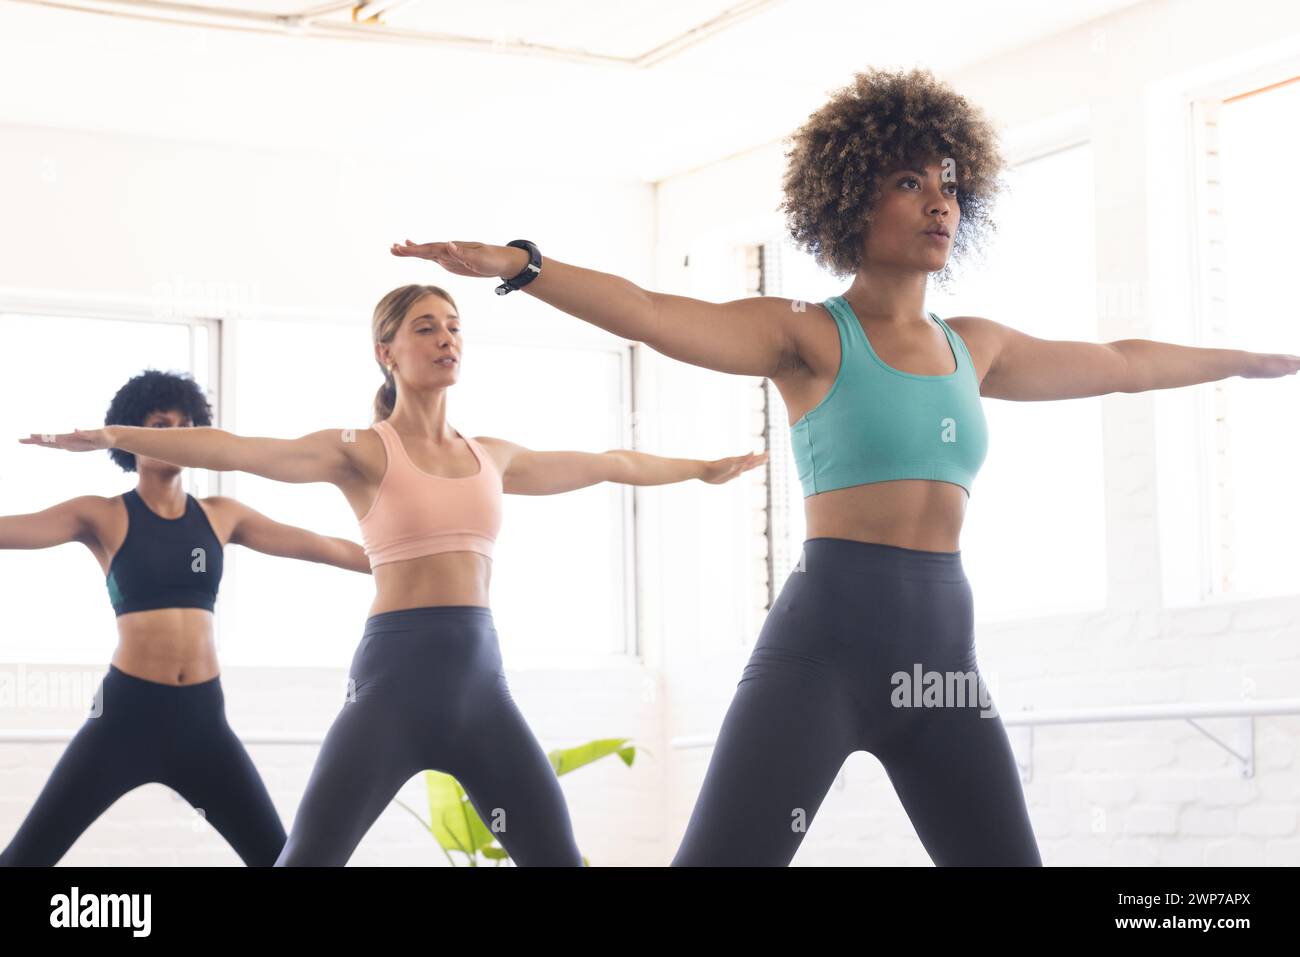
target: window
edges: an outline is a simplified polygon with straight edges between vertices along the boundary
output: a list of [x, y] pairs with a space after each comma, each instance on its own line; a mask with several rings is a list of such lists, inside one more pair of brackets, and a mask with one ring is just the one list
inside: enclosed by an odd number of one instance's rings
[[[222, 428], [241, 435], [292, 439], [327, 428], [362, 430], [370, 425], [370, 402], [380, 382], [366, 325], [324, 321], [258, 320], [227, 320], [224, 337], [234, 379]], [[349, 662], [375, 594], [373, 577], [330, 566], [261, 554], [241, 546], [226, 551], [226, 573], [217, 607], [221, 657], [226, 664], [340, 667]], [[341, 491], [327, 483], [282, 483], [243, 471], [224, 473], [225, 492], [276, 521], [360, 542], [356, 519]]]
[[[209, 324], [202, 320], [169, 322], [80, 316], [0, 313], [0, 381], [5, 382], [7, 402], [0, 409], [0, 424], [6, 437], [0, 456], [0, 515], [32, 513], [81, 495], [117, 496], [136, 485], [136, 474], [123, 472], [104, 451], [77, 453], [19, 444], [16, 439], [36, 431], [67, 432], [77, 428], [100, 427], [114, 394], [132, 377], [147, 368], [190, 373], [211, 398]], [[118, 636], [102, 568], [82, 543], [69, 543], [48, 550], [0, 550], [0, 574], [6, 599], [0, 610], [1, 653], [8, 661], [64, 663], [109, 660]], [[186, 469], [186, 490], [195, 496], [207, 495], [209, 473]]]
[[[807, 530], [803, 494], [790, 442], [790, 422], [788, 409], [779, 391], [769, 379], [763, 379], [763, 386], [768, 395], [769, 469], [771, 480], [772, 591], [774, 600], [800, 557]], [[820, 302], [845, 290], [850, 282], [839, 280], [817, 267], [812, 257], [799, 251], [787, 237], [783, 236], [764, 244], [763, 250], [764, 294], [814, 302]]]
[[[122, 473], [104, 452], [81, 454], [19, 445], [15, 438], [36, 431], [98, 426], [113, 395], [130, 377], [148, 367], [192, 373], [213, 402], [215, 426], [243, 435], [291, 438], [327, 428], [368, 428], [379, 378], [367, 324], [320, 320], [225, 320], [219, 341], [214, 320], [156, 321], [0, 313], [0, 371], [12, 401], [0, 411], [9, 439], [0, 455], [0, 514], [26, 514], [84, 494], [116, 495], [134, 486], [135, 476]], [[514, 665], [636, 653], [630, 486], [603, 483], [557, 496], [505, 496], [503, 528], [495, 549], [491, 599], [503, 651]], [[631, 421], [630, 356], [626, 346], [612, 339], [607, 346], [538, 327], [536, 343], [514, 333], [507, 344], [467, 338], [463, 378], [451, 395], [449, 423], [462, 434], [498, 436], [537, 450], [571, 449], [598, 452], [630, 445], [623, 426]], [[228, 547], [215, 624], [219, 654], [226, 665], [340, 666], [349, 662], [375, 594], [370, 575]], [[0, 611], [1, 654], [14, 662], [107, 661], [117, 637], [102, 570], [83, 545], [72, 544], [49, 550], [0, 550], [0, 571], [11, 599]], [[221, 490], [277, 521], [360, 542], [357, 521], [341, 492], [327, 483], [280, 483], [244, 472], [214, 473], [187, 468], [185, 489], [199, 498]], [[218, 340], [228, 363], [229, 398], [220, 410], [207, 383], [216, 379]]]
[[[1045, 402], [982, 401], [990, 432], [989, 453], [973, 488], [962, 537], [963, 560], [983, 618], [994, 618], [1097, 609], [1105, 605], [1107, 580], [1104, 465], [1101, 397]], [[1043, 339], [1099, 342], [1097, 294], [1092, 148], [1086, 141], [1013, 165], [1006, 173], [1008, 187], [993, 214], [998, 227], [977, 270], [967, 268], [951, 286], [955, 293], [930, 292], [927, 305], [941, 317], [978, 315]], [[1044, 237], [1045, 213], [1054, 229], [1049, 239]]]
[[[1203, 164], [1200, 186], [1202, 268], [1205, 272], [1203, 346], [1267, 353], [1296, 353], [1295, 334], [1300, 297], [1290, 280], [1294, 256], [1289, 239], [1287, 160], [1300, 146], [1300, 129], [1293, 120], [1300, 112], [1299, 77], [1204, 105], [1200, 111], [1199, 146], [1208, 162]], [[1300, 512], [1290, 505], [1300, 460], [1300, 446], [1293, 440], [1296, 378], [1250, 379], [1235, 376], [1198, 386], [1211, 399], [1202, 407], [1209, 468], [1204, 476], [1215, 521], [1210, 522], [1209, 594], [1261, 597], [1296, 592], [1296, 577], [1289, 545], [1300, 535]]]

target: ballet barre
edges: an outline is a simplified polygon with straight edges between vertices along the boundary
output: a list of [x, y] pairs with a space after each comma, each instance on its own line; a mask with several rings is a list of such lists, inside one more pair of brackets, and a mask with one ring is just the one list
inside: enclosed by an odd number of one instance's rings
[[[1017, 756], [1023, 782], [1032, 776], [1032, 733], [1035, 726], [1164, 720], [1184, 720], [1222, 748], [1241, 765], [1241, 777], [1254, 777], [1254, 721], [1257, 717], [1300, 714], [1300, 698], [1278, 698], [1274, 699], [1190, 703], [1146, 704], [1100, 707], [1034, 710], [1030, 708], [998, 713], [1007, 728], [1024, 728], [1027, 740], [1024, 748], [1027, 758], [1023, 763]], [[1197, 723], [1197, 719], [1236, 718], [1235, 742], [1230, 743]], [[670, 746], [675, 750], [712, 747], [716, 739], [714, 735], [687, 735], [674, 737]]]

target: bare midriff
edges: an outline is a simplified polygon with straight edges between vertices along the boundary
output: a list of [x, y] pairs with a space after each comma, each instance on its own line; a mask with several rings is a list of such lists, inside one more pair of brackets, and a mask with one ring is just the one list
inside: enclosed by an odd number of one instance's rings
[[128, 613], [117, 618], [119, 641], [111, 660], [113, 665], [123, 672], [146, 680], [175, 685], [187, 685], [206, 681], [219, 676], [220, 672], [215, 645], [212, 612], [199, 608], [167, 608]]
[[805, 497], [806, 537], [834, 537], [927, 551], [954, 552], [959, 550], [959, 540], [968, 498], [965, 489], [956, 484], [931, 480], [903, 479], [847, 487]]
[[487, 607], [492, 563], [490, 558], [478, 552], [458, 551], [437, 553], [412, 559], [381, 564], [373, 569], [377, 594], [368, 614], [373, 615], [392, 610], [439, 605], [473, 605]]

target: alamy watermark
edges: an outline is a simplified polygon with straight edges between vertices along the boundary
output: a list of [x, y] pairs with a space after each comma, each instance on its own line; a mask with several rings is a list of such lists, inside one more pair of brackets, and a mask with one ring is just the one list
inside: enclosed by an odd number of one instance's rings
[[911, 672], [895, 671], [890, 679], [893, 690], [890, 695], [891, 706], [897, 708], [921, 707], [925, 708], [980, 707], [980, 717], [999, 717], [990, 692], [979, 671], [923, 671], [920, 662], [913, 664]]
[[59, 710], [83, 706], [91, 699], [90, 717], [97, 717], [102, 714], [103, 702], [99, 688], [103, 677], [103, 671], [71, 670], [49, 670], [18, 664], [14, 669], [0, 669], [0, 708]]

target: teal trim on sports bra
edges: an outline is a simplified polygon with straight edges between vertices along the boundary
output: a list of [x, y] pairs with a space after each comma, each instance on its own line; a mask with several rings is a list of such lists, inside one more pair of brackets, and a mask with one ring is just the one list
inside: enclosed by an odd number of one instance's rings
[[902, 479], [938, 480], [960, 485], [970, 494], [972, 483], [987, 454], [988, 431], [980, 400], [978, 377], [964, 341], [937, 315], [929, 313], [945, 333], [956, 366], [952, 372], [942, 375], [919, 375], [892, 368], [877, 355], [850, 305], [839, 295], [822, 302], [836, 323], [841, 347], [839, 372], [826, 396], [791, 427], [792, 452], [805, 497], [849, 486]]

